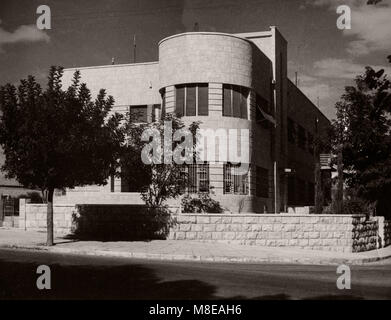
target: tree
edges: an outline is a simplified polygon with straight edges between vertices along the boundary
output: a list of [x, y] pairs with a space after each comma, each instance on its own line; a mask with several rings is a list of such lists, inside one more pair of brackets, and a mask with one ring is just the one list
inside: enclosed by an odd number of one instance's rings
[[5, 155], [5, 162], [2, 168], [8, 178], [15, 178], [23, 185], [30, 188], [38, 188], [47, 192], [47, 245], [53, 245], [53, 198], [54, 190], [92, 184], [105, 184], [108, 176], [114, 172], [121, 152], [121, 144], [124, 139], [123, 130], [120, 126], [121, 116], [117, 114], [109, 115], [114, 101], [111, 96], [106, 97], [105, 90], [101, 89], [96, 99], [92, 103], [90, 92], [86, 85], [80, 82], [80, 73], [76, 71], [73, 78], [73, 82], [67, 90], [63, 90], [61, 80], [63, 73], [63, 67], [51, 67], [49, 74], [47, 88], [43, 91], [32, 75], [22, 81], [17, 88], [13, 85], [9, 84], [0, 87], [0, 106], [2, 113], [0, 128], [0, 144], [3, 148]]
[[[187, 175], [183, 169], [184, 165], [177, 162], [178, 158], [186, 159], [186, 153], [188, 161], [189, 156], [195, 159], [196, 136], [196, 132], [199, 126], [199, 122], [194, 122], [187, 126], [183, 123], [181, 119], [172, 114], [168, 114], [163, 116], [160, 120], [150, 123], [136, 124], [129, 115], [126, 126], [127, 144], [121, 160], [121, 177], [141, 191], [141, 195], [148, 208], [155, 210], [163, 209], [166, 200], [172, 198], [177, 198], [184, 190], [187, 179]], [[169, 163], [164, 163], [164, 157], [170, 156], [173, 151], [187, 139], [191, 142], [179, 153], [173, 153], [173, 160]], [[145, 147], [151, 143], [155, 143], [154, 148], [151, 152], [145, 153]], [[182, 139], [176, 142], [175, 135], [181, 132], [183, 133]], [[147, 138], [154, 136], [151, 142], [143, 140], [143, 132]], [[171, 138], [165, 142], [165, 136]], [[144, 152], [144, 161], [141, 157]]]
[[346, 87], [340, 102], [337, 103], [337, 118], [333, 123], [335, 135], [333, 140], [334, 148], [341, 148], [342, 153], [345, 181], [352, 194], [365, 200], [370, 204], [374, 205], [378, 214], [389, 214], [390, 210], [389, 197], [391, 193], [391, 98], [391, 83], [384, 74], [384, 70], [376, 71], [367, 66], [365, 73], [355, 78], [355, 86]]

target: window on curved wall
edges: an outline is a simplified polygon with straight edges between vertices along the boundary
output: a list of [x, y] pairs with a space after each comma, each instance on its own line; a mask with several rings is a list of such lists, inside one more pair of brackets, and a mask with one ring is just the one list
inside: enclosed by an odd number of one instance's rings
[[247, 88], [239, 86], [234, 85], [224, 84], [223, 87], [223, 116], [234, 117], [248, 119], [247, 110], [247, 100], [249, 92]]
[[175, 112], [178, 117], [185, 116], [208, 116], [208, 83], [197, 83], [193, 84], [177, 85], [175, 87]]

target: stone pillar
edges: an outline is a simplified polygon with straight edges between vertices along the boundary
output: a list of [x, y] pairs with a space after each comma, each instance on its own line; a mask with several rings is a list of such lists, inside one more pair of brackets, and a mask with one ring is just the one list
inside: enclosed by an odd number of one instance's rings
[[26, 207], [27, 199], [22, 198], [20, 199], [19, 200], [19, 228], [22, 229], [26, 230], [26, 219], [27, 221], [26, 212]]

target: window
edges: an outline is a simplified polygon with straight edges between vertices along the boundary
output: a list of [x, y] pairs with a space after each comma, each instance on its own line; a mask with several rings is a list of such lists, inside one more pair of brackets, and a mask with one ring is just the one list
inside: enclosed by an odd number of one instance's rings
[[208, 84], [187, 84], [185, 85], [178, 85], [175, 87], [176, 95], [176, 108], [175, 110], [178, 117], [185, 116], [208, 116]]
[[198, 164], [183, 165], [182, 169], [183, 175], [187, 181], [186, 182], [186, 188], [188, 193], [209, 193], [209, 188], [210, 190], [209, 183], [210, 183], [209, 178], [209, 163], [196, 163]]
[[300, 125], [298, 125], [298, 145], [301, 149], [305, 150], [306, 146], [306, 136], [305, 129]]
[[239, 86], [223, 84], [223, 116], [236, 117], [246, 119], [248, 118], [247, 111], [247, 105], [248, 89]]
[[295, 124], [293, 120], [289, 118], [288, 119], [288, 141], [293, 144], [295, 143], [296, 139], [296, 133]]
[[224, 194], [233, 194], [248, 195], [248, 173], [243, 174], [242, 172], [239, 172], [240, 164], [235, 164], [227, 163], [223, 166]]
[[257, 166], [256, 167], [256, 196], [259, 197], [268, 198], [269, 196], [269, 179], [268, 170], [264, 168]]
[[148, 111], [147, 105], [142, 105], [138, 106], [130, 106], [130, 108], [129, 112], [132, 122], [140, 123], [141, 122], [148, 122], [148, 114], [147, 109]]

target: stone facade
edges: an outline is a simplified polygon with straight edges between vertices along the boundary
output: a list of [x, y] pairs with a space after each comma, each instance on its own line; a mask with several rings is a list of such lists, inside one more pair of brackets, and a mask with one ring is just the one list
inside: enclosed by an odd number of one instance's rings
[[[176, 240], [187, 240], [221, 242], [249, 245], [296, 248], [348, 252], [358, 252], [372, 250], [390, 244], [391, 227], [391, 221], [384, 221], [385, 228], [379, 228], [379, 217], [369, 220], [363, 215], [321, 215], [299, 214], [173, 214], [172, 218], [176, 222], [170, 227], [167, 239]], [[112, 206], [93, 205], [89, 220], [85, 226], [91, 225], [101, 230], [105, 228], [110, 231], [115, 228], [116, 232], [127, 232], [134, 229], [140, 231], [137, 225], [146, 225], [141, 213], [133, 207], [124, 205]], [[23, 199], [20, 203], [20, 216], [19, 229], [44, 231], [46, 227], [46, 205], [34, 204], [26, 204]], [[55, 205], [54, 210], [54, 222], [55, 232], [61, 234], [71, 233], [75, 230], [74, 217], [78, 215], [78, 209], [73, 205]], [[378, 239], [385, 239], [385, 245]]]
[[326, 250], [348, 252], [357, 252], [377, 249], [378, 221], [366, 221], [365, 216], [355, 215], [293, 215], [289, 214], [235, 215], [216, 215], [208, 214], [204, 215], [186, 214], [176, 216], [178, 223], [171, 231], [168, 239], [183, 240], [192, 240], [226, 242], [239, 244], [267, 246], [280, 246], [305, 249]]
[[[249, 131], [248, 152], [250, 156], [246, 192], [232, 192], [224, 190], [223, 168], [226, 160], [220, 160], [220, 153], [226, 152], [227, 148], [220, 149], [220, 141], [215, 163], [209, 162], [209, 185], [213, 190], [210, 195], [217, 199], [227, 211], [242, 213], [275, 213], [288, 211], [288, 183], [285, 168], [291, 168], [307, 185], [306, 190], [313, 185], [314, 179], [313, 169], [314, 159], [310, 153], [292, 148], [287, 141], [287, 121], [290, 116], [314, 135], [314, 124], [317, 117], [322, 127], [329, 125], [329, 121], [287, 78], [287, 42], [275, 26], [268, 31], [237, 34], [230, 34], [214, 32], [191, 32], [174, 35], [161, 40], [158, 45], [159, 57], [157, 62], [74, 68], [64, 69], [63, 86], [68, 86], [76, 69], [80, 70], [81, 80], [87, 84], [94, 96], [102, 87], [115, 99], [114, 111], [126, 114], [132, 107], [142, 105], [155, 112], [157, 117], [164, 104], [166, 113], [176, 112], [176, 91], [178, 87], [199, 84], [207, 84], [208, 90], [208, 115], [199, 115], [198, 110], [195, 116], [184, 115], [182, 119], [185, 123], [200, 122], [200, 129], [236, 130], [240, 134]], [[120, 178], [111, 178], [106, 186], [89, 186], [67, 190], [65, 195], [57, 196], [55, 202], [62, 203], [139, 204], [139, 194], [122, 190]], [[246, 97], [246, 116], [231, 115], [223, 114], [224, 98], [224, 87], [237, 86]], [[267, 192], [256, 192], [257, 186], [262, 184], [256, 174], [257, 167], [262, 169], [261, 180], [268, 181]], [[264, 119], [256, 113], [259, 108], [264, 108], [269, 117]], [[300, 192], [302, 188], [299, 184], [292, 192]]]

